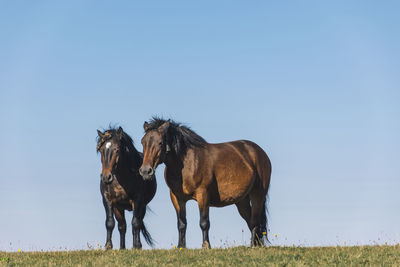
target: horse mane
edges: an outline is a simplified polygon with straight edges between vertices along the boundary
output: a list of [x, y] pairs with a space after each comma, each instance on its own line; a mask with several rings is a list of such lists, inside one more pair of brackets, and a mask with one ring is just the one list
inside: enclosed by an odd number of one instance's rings
[[[134, 145], [134, 143], [131, 137], [124, 131], [122, 133], [122, 137], [120, 141], [120, 150], [124, 154], [131, 158], [133, 158], [135, 163], [140, 165], [139, 161], [140, 161], [142, 157], [142, 153], [138, 152]], [[109, 126], [109, 129], [104, 131], [104, 135], [103, 137], [97, 136], [97, 152], [99, 152], [102, 145], [108, 140], [115, 138], [113, 137], [118, 138], [118, 128], [120, 127], [113, 126]]]
[[[167, 131], [167, 142], [175, 152], [178, 157], [183, 156], [188, 148], [193, 147], [204, 147], [207, 143], [205, 139], [200, 136], [192, 130], [187, 126], [177, 122], [170, 120], [170, 124]], [[168, 120], [154, 116], [148, 123], [147, 131], [158, 129], [158, 128]]]

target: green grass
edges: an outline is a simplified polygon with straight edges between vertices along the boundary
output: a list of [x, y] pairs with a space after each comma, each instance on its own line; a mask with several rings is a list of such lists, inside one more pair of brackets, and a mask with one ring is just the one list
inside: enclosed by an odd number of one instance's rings
[[371, 265], [376, 266], [400, 266], [400, 245], [394, 246], [369, 246], [347, 247], [314, 247], [310, 248], [300, 247], [278, 247], [256, 248], [239, 247], [223, 249], [214, 249], [210, 250], [194, 249], [149, 250], [103, 251], [93, 250], [83, 251], [49, 252], [0, 252], [0, 266], [229, 266], [263, 266], [267, 265], [274, 266], [347, 266]]

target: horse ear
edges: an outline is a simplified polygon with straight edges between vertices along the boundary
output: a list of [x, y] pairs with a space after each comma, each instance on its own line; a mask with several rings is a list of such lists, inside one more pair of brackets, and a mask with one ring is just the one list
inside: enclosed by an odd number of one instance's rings
[[147, 121], [145, 121], [143, 127], [145, 131], [146, 132], [147, 132], [149, 128], [149, 123], [148, 125]]
[[161, 125], [158, 129], [158, 130], [164, 134], [167, 131], [170, 124], [170, 119], [168, 120]]
[[103, 138], [104, 134], [99, 130], [97, 130], [98, 136], [101, 138]]
[[118, 137], [121, 139], [123, 136], [123, 131], [122, 127], [119, 127], [117, 131]]

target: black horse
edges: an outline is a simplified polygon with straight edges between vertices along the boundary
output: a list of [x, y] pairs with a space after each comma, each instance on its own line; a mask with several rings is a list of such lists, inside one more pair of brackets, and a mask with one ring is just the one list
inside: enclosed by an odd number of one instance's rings
[[110, 129], [103, 132], [98, 130], [97, 147], [97, 151], [101, 153], [102, 170], [100, 187], [104, 206], [106, 213], [106, 220], [107, 238], [105, 246], [106, 249], [112, 249], [112, 232], [115, 226], [114, 215], [118, 222], [118, 227], [120, 234], [120, 249], [125, 249], [125, 239], [126, 229], [125, 210], [133, 210], [132, 228], [133, 236], [133, 247], [140, 249], [142, 246], [140, 239], [140, 230], [149, 245], [153, 246], [153, 241], [143, 222], [146, 211], [146, 206], [154, 197], [156, 190], [156, 179], [143, 180], [138, 171], [143, 161], [143, 157], [141, 153], [137, 151], [130, 136], [120, 127], [117, 129]]

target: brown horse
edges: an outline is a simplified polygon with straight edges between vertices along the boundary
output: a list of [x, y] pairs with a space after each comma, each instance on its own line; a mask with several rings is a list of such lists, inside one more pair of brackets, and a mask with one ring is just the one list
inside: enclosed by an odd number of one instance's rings
[[209, 220], [209, 206], [220, 207], [235, 204], [241, 216], [246, 221], [251, 233], [251, 246], [263, 245], [263, 236], [267, 233], [266, 199], [270, 182], [271, 164], [267, 154], [257, 145], [250, 141], [243, 140], [217, 144], [210, 144], [190, 129], [177, 123], [153, 117], [152, 121], [144, 123], [145, 134], [142, 140], [144, 157], [142, 167], [138, 170], [145, 180], [151, 179], [157, 166], [162, 163], [166, 164], [165, 173], [165, 180], [170, 189], [170, 196], [177, 213], [179, 237], [178, 247], [185, 247], [186, 219], [186, 202], [192, 198], [198, 202], [200, 213], [200, 226], [202, 230], [204, 248], [210, 248], [208, 233], [210, 225]]
[[132, 221], [133, 243], [134, 248], [140, 249], [142, 246], [140, 239], [140, 230], [149, 246], [153, 244], [151, 236], [148, 232], [143, 222], [146, 210], [146, 205], [151, 201], [155, 194], [156, 190], [156, 179], [143, 180], [138, 171], [143, 159], [142, 154], [137, 151], [130, 136], [129, 137], [120, 126], [118, 130], [110, 129], [104, 132], [98, 130], [97, 151], [101, 153], [102, 170], [100, 187], [104, 206], [106, 213], [106, 221], [107, 237], [105, 247], [107, 249], [112, 249], [112, 232], [115, 226], [114, 215], [118, 222], [118, 229], [120, 233], [120, 249], [125, 249], [125, 239], [126, 229], [125, 210], [133, 210], [134, 212]]

